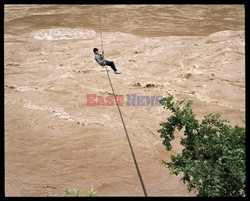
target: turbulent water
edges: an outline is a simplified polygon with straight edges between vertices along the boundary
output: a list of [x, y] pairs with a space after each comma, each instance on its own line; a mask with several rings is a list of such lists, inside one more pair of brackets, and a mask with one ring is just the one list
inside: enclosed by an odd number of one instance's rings
[[[129, 147], [116, 106], [87, 106], [87, 94], [106, 97], [112, 94], [105, 69], [95, 62], [92, 50], [95, 46], [101, 49], [99, 10], [97, 5], [5, 5], [4, 12], [4, 73], [5, 95], [5, 190], [6, 196], [62, 196], [65, 189], [81, 189], [84, 193], [93, 186], [100, 196], [116, 196], [120, 195], [139, 196], [143, 194]], [[164, 121], [171, 114], [160, 106], [127, 106], [127, 95], [146, 96], [164, 96], [173, 95], [176, 100], [189, 99], [193, 101], [193, 108], [199, 120], [205, 115], [211, 112], [218, 112], [233, 125], [238, 124], [244, 127], [245, 115], [245, 14], [243, 5], [101, 5], [100, 10], [103, 44], [106, 58], [114, 61], [121, 74], [116, 76], [109, 67], [109, 73], [117, 94], [125, 97], [121, 109], [144, 182], [149, 196], [194, 196], [195, 192], [188, 193], [185, 186], [177, 176], [170, 174], [166, 166], [162, 164], [162, 160], [170, 160], [170, 155], [180, 152], [182, 148], [178, 143], [182, 136], [181, 132], [177, 133], [172, 152], [167, 152], [157, 131], [160, 122]]]

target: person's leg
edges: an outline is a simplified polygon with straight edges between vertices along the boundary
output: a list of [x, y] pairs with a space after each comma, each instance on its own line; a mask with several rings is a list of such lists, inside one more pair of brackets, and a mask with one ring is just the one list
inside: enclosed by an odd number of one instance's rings
[[117, 70], [113, 61], [105, 60], [106, 65], [110, 66], [114, 71], [118, 71]]

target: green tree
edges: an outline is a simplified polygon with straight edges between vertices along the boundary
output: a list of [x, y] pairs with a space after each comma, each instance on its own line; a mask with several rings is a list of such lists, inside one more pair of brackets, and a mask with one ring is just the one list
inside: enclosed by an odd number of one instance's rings
[[187, 191], [196, 190], [198, 196], [205, 196], [209, 197], [222, 196], [245, 196], [246, 167], [245, 166], [245, 128], [240, 127], [237, 125], [233, 127], [227, 124], [228, 120], [221, 119], [219, 114], [215, 113], [211, 113], [205, 116], [201, 123], [196, 119], [191, 106], [193, 101], [187, 100], [173, 102], [173, 96], [170, 96], [160, 101], [163, 107], [171, 111], [172, 115], [167, 118], [167, 122], [160, 123], [160, 128], [158, 131], [163, 139], [163, 143], [169, 152], [172, 148], [171, 142], [174, 138], [175, 130], [184, 131], [184, 136], [179, 143], [183, 146], [182, 152], [176, 155], [171, 155], [171, 162], [163, 161], [163, 163], [167, 165], [171, 173], [177, 175], [182, 173], [181, 180], [185, 183], [187, 183]]

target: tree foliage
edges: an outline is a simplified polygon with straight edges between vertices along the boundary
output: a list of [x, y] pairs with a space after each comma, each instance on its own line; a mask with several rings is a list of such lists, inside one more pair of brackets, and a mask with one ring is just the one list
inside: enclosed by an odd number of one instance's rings
[[[81, 194], [82, 190], [76, 189], [66, 189], [64, 192], [64, 196], [68, 196], [73, 195], [77, 197], [79, 197]], [[87, 197], [93, 197], [97, 196], [97, 193], [94, 188], [92, 188], [88, 190], [86, 194]]]
[[163, 161], [168, 167], [171, 173], [177, 175], [182, 173], [182, 181], [187, 184], [188, 191], [195, 190], [197, 191], [197, 196], [245, 196], [245, 190], [246, 171], [245, 162], [245, 129], [236, 125], [233, 127], [227, 124], [229, 121], [220, 118], [220, 115], [216, 113], [211, 113], [205, 116], [201, 123], [195, 118], [195, 115], [192, 110], [192, 101], [188, 100], [173, 102], [173, 96], [170, 96], [160, 101], [163, 107], [171, 111], [172, 115], [164, 122], [160, 123], [160, 128], [158, 131], [163, 139], [163, 143], [169, 152], [172, 148], [171, 142], [175, 137], [175, 130], [184, 131], [184, 136], [180, 142], [184, 147], [181, 153], [176, 155], [171, 155], [171, 162]]

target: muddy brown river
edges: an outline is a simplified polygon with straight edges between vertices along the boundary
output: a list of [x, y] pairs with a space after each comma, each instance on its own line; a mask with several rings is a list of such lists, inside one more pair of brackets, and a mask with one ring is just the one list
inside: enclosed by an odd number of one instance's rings
[[[97, 192], [98, 196], [144, 196], [119, 114], [116, 105], [104, 106], [101, 101], [99, 106], [88, 106], [87, 96], [91, 94], [104, 98], [106, 105], [106, 98], [112, 94], [105, 68], [96, 64], [92, 51], [94, 47], [101, 48], [98, 5], [4, 5], [4, 99], [5, 114], [5, 196], [62, 196], [65, 189], [81, 189], [83, 196], [92, 186]], [[160, 106], [138, 103], [128, 106], [132, 95], [139, 97], [164, 96], [173, 95], [176, 100], [188, 99], [193, 101], [193, 109], [198, 119], [211, 112], [217, 112], [230, 121], [230, 124], [244, 126], [245, 116], [245, 13], [244, 5], [102, 5], [100, 8], [103, 44], [106, 59], [114, 61], [117, 68], [122, 74], [117, 75], [108, 67], [110, 76], [116, 93], [124, 98], [120, 107], [148, 195], [149, 196], [195, 196], [195, 192], [188, 193], [179, 176], [171, 175], [166, 165], [162, 164], [162, 160], [170, 160], [171, 154], [179, 153], [182, 149], [178, 142], [182, 136], [181, 132], [177, 132], [171, 152], [166, 151], [158, 132], [160, 122], [165, 121], [171, 114]], [[98, 102], [97, 97], [93, 101]]]

